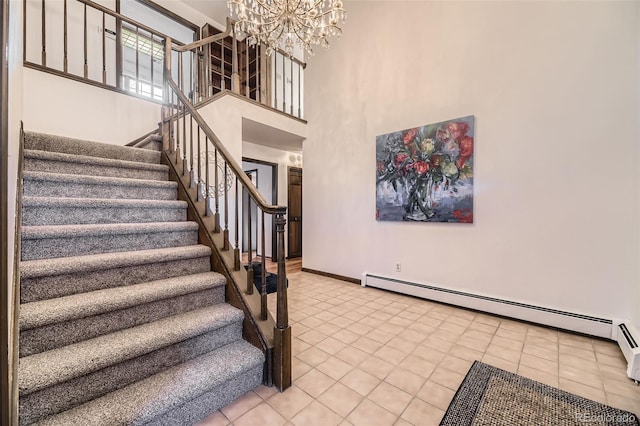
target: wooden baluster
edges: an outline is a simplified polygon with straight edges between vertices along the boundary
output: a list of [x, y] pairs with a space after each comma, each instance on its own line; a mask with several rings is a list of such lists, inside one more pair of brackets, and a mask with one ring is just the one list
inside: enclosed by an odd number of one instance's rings
[[239, 65], [238, 64], [239, 56], [237, 44], [237, 38], [235, 32], [235, 27], [234, 29], [232, 43], [232, 91], [235, 93], [240, 94], [240, 82], [238, 70]]
[[291, 386], [291, 329], [288, 323], [288, 309], [286, 279], [286, 272], [284, 254], [284, 228], [286, 223], [285, 212], [281, 213], [277, 213], [275, 218], [277, 238], [277, 256], [278, 262], [277, 271], [277, 302], [276, 325], [274, 328], [274, 384], [281, 392]]
[[84, 4], [84, 78], [87, 79], [88, 77], [88, 46], [87, 25], [87, 6], [88, 5]]
[[102, 16], [102, 78], [103, 84], [106, 84], [107, 75], [106, 70], [106, 33], [105, 29], [106, 29], [105, 25], [106, 25], [105, 13], [103, 11]]
[[236, 174], [235, 181], [235, 238], [234, 261], [234, 270], [240, 270], [240, 260], [239, 237], [239, 194], [238, 177]]
[[[195, 186], [197, 190], [196, 201], [201, 201], [202, 199], [201, 191], [200, 189], [202, 181], [201, 178], [201, 147], [200, 136], [201, 130], [199, 125], [197, 125], [197, 178]], [[206, 216], [206, 209], [205, 214]]]
[[180, 129], [180, 122], [181, 110], [180, 108], [181, 100], [178, 96], [177, 99], [177, 104], [176, 127], [176, 139], [177, 143], [176, 147], [175, 164], [177, 165], [180, 158], [181, 153], [180, 152], [180, 139], [181, 141], [180, 134], [181, 134]]
[[205, 216], [210, 216], [211, 212], [210, 203], [210, 192], [209, 187], [210, 189], [209, 168], [209, 144], [208, 137], [205, 133], [205, 163], [204, 161], [205, 167], [205, 206], [206, 204]]
[[190, 187], [194, 187], [194, 172], [193, 168], [194, 158], [194, 151], [193, 146], [194, 148], [193, 125], [193, 117], [190, 113], [190, 133], [189, 156], [189, 171], [188, 171], [190, 179]]
[[220, 224], [219, 201], [219, 183], [218, 160], [218, 151], [216, 147], [214, 153], [214, 159], [215, 163], [214, 167], [215, 173], [214, 183], [215, 187], [214, 195], [215, 193], [215, 203], [214, 224], [214, 233], [219, 233], [221, 230]]
[[247, 201], [247, 232], [248, 254], [247, 258], [248, 262], [247, 277], [247, 285], [246, 294], [253, 294], [254, 283], [253, 285], [254, 277], [253, 264], [252, 259], [253, 255], [252, 248], [252, 222], [251, 199], [247, 188], [247, 195], [248, 193]]
[[63, 56], [64, 54], [63, 61], [63, 70], [66, 74], [68, 71], [68, 17], [67, 4], [67, 0], [64, 0], [63, 9], [64, 22], [63, 25]]
[[222, 250], [227, 252], [230, 248], [229, 239], [229, 233], [228, 224], [229, 220], [228, 207], [228, 194], [229, 186], [227, 185], [228, 181], [228, 172], [229, 170], [226, 159], [225, 161], [224, 166], [224, 184], [225, 192], [224, 207], [225, 223], [225, 227], [223, 233], [223, 246]]
[[[42, 66], [46, 66], [46, 7], [45, 0], [42, 0], [41, 21], [42, 35], [41, 39], [42, 49], [41, 58]], [[26, 23], [25, 25], [25, 32], [26, 30]]]
[[174, 143], [173, 139], [174, 135], [174, 95], [173, 91], [169, 89], [168, 80], [171, 70], [171, 39], [167, 38], [164, 43], [163, 77], [163, 97], [165, 116], [169, 121], [163, 129], [163, 150], [169, 150], [171, 154], [174, 152]]
[[261, 235], [262, 240], [261, 247], [261, 312], [261, 320], [267, 320], [267, 301], [266, 278], [266, 273], [265, 252], [266, 248], [265, 239], [265, 214], [263, 210], [261, 215], [262, 222], [261, 226], [262, 230]]
[[140, 94], [141, 92], [141, 87], [139, 75], [139, 29], [136, 25], [136, 32], [135, 30], [136, 40], [135, 62], [136, 76], [136, 94]]

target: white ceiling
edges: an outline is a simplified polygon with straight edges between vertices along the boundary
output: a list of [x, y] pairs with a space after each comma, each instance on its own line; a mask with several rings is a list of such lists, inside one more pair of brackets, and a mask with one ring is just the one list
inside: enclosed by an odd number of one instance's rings
[[200, 12], [218, 22], [224, 24], [227, 16], [229, 16], [229, 11], [226, 0], [181, 0], [185, 3]]
[[302, 153], [302, 146], [303, 138], [297, 135], [245, 118], [242, 118], [242, 132], [244, 141], [279, 149], [298, 153]]

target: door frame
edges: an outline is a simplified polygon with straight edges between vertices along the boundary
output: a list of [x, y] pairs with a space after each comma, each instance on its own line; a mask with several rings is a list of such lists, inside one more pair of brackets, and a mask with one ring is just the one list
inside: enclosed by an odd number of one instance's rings
[[[291, 245], [289, 244], [289, 240], [291, 233], [289, 232], [290, 230], [291, 223], [288, 219], [290, 214], [289, 202], [290, 202], [289, 196], [290, 180], [290, 174], [291, 170], [299, 170], [302, 174], [303, 168], [301, 167], [288, 166], [287, 169], [287, 229], [287, 259], [291, 259], [290, 250]], [[302, 247], [301, 245], [300, 250], [301, 256], [295, 256], [294, 258], [302, 257]], [[302, 229], [300, 229], [300, 239], [302, 244]], [[302, 204], [301, 206], [301, 218], [302, 216]]]
[[[272, 167], [272, 200], [274, 200], [273, 204], [278, 206], [278, 163], [271, 162], [243, 156], [242, 159], [243, 162], [249, 162]], [[277, 240], [275, 220], [272, 220], [272, 244], [271, 250], [272, 254], [271, 259], [273, 262], [277, 262]]]

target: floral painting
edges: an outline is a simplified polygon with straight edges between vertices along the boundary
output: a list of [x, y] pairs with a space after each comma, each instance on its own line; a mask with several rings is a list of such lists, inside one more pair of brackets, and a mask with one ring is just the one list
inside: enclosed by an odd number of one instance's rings
[[377, 181], [376, 196], [376, 219], [382, 221], [410, 221], [435, 222], [473, 223], [473, 188], [474, 116], [460, 118], [382, 135], [376, 138]]

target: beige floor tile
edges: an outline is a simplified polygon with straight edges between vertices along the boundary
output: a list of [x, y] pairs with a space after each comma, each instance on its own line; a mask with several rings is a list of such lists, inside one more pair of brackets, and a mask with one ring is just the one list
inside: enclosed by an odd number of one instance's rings
[[454, 342], [440, 339], [434, 336], [435, 332], [426, 339], [420, 345], [433, 348], [442, 352], [449, 352], [454, 346]]
[[451, 316], [447, 319], [448, 322], [459, 325], [465, 328], [465, 329], [470, 325], [472, 321], [468, 318], [464, 318], [456, 315], [458, 313], [456, 312], [452, 312]]
[[497, 318], [488, 314], [478, 313], [475, 318], [474, 321], [479, 323], [486, 324], [492, 326], [498, 327], [500, 323], [500, 319]]
[[566, 354], [590, 361], [596, 362], [595, 353], [593, 349], [584, 349], [576, 347], [563, 344], [559, 344], [559, 353], [561, 356]]
[[420, 345], [414, 350], [411, 354], [432, 363], [437, 364], [446, 356], [446, 353], [437, 350], [432, 348], [427, 347]]
[[325, 323], [317, 327], [316, 330], [323, 334], [327, 335], [328, 336], [332, 336], [336, 333], [341, 330], [341, 326], [335, 325], [329, 322], [325, 322]]
[[361, 363], [358, 368], [382, 380], [395, 368], [395, 365], [382, 359], [375, 356], [371, 356]]
[[414, 398], [410, 403], [406, 410], [403, 413], [401, 417], [412, 424], [418, 426], [418, 425], [423, 426], [439, 425], [441, 420], [444, 415], [445, 411], [440, 409], [417, 398]]
[[625, 381], [629, 379], [626, 373], [626, 368], [622, 369], [602, 364], [599, 364], [599, 369], [600, 373], [604, 380], [608, 378], [613, 379], [620, 381]]
[[464, 378], [466, 374], [451, 371], [441, 366], [434, 371], [430, 377], [430, 380], [445, 386], [453, 390], [457, 390], [458, 387]]
[[261, 398], [265, 400], [277, 393], [278, 393], [278, 390], [273, 386], [268, 387], [268, 386], [261, 385], [254, 389], [254, 392], [260, 396]]
[[451, 355], [447, 355], [442, 361], [439, 365], [449, 370], [465, 374], [466, 375], [473, 362], [468, 360], [459, 358]]
[[587, 350], [593, 350], [592, 339], [588, 337], [576, 335], [568, 333], [563, 333], [559, 335], [559, 343], [565, 345], [571, 346]]
[[589, 360], [571, 355], [560, 353], [559, 356], [559, 366], [562, 367], [564, 366], [567, 367], [575, 368], [595, 374], [599, 374], [600, 369], [597, 361]]
[[413, 397], [412, 395], [400, 389], [385, 382], [381, 382], [366, 398], [374, 402], [383, 408], [399, 416], [402, 413]]
[[315, 368], [324, 373], [334, 379], [338, 380], [351, 371], [355, 367], [335, 357], [332, 357]]
[[558, 386], [559, 378], [558, 380], [557, 369], [555, 374], [545, 372], [522, 365], [519, 365], [517, 373], [522, 376], [557, 388]]
[[418, 344], [415, 342], [406, 339], [402, 337], [398, 336], [390, 340], [387, 345], [399, 350], [408, 354], [412, 352], [416, 348]]
[[267, 400], [268, 404], [274, 408], [284, 417], [289, 420], [290, 420], [299, 412], [313, 401], [313, 398], [296, 386], [295, 385], [281, 393], [277, 393]]
[[484, 354], [483, 352], [455, 345], [457, 346], [453, 346], [449, 352], [449, 354], [458, 358], [463, 359], [470, 361], [481, 360]]
[[322, 341], [315, 345], [315, 346], [323, 351], [328, 353], [334, 355], [338, 352], [343, 349], [348, 345], [332, 337], [328, 337]]
[[312, 330], [321, 325], [325, 322], [317, 318], [310, 316], [308, 316], [308, 317], [300, 321], [300, 325], [301, 324], [307, 327], [311, 330]]
[[359, 335], [365, 335], [369, 333], [373, 330], [373, 328], [360, 323], [355, 323], [345, 328]]
[[363, 324], [363, 325], [371, 327], [373, 329], [377, 329], [381, 324], [385, 323], [385, 321], [377, 318], [376, 317], [375, 315], [369, 315], [359, 321], [359, 324]]
[[559, 345], [557, 341], [553, 341], [542, 337], [536, 336], [527, 335], [525, 341], [524, 340], [525, 345], [532, 345], [541, 347], [545, 348], [549, 350], [557, 350]]
[[355, 391], [364, 396], [368, 395], [380, 382], [380, 379], [370, 374], [358, 369], [354, 369], [340, 380], [340, 384], [341, 383]]
[[336, 315], [331, 313], [327, 311], [323, 311], [315, 315], [315, 317], [323, 320], [324, 321], [328, 321], [336, 317]]
[[482, 341], [463, 335], [457, 340], [456, 345], [466, 347], [478, 351], [485, 351], [488, 346], [489, 346], [490, 342], [488, 341]]
[[560, 379], [566, 379], [583, 384], [593, 387], [603, 389], [603, 386], [601, 378], [599, 374], [580, 368], [579, 366], [569, 367], [561, 363], [559, 369], [559, 375]]
[[495, 325], [488, 325], [483, 323], [476, 320], [475, 320], [468, 326], [467, 330], [479, 331], [485, 333], [492, 335], [494, 335], [497, 329], [497, 324]]
[[390, 345], [386, 345], [376, 351], [374, 355], [393, 364], [400, 365], [398, 364], [407, 357], [407, 353], [399, 350], [395, 348]]
[[406, 329], [398, 335], [398, 337], [404, 339], [413, 343], [418, 344], [423, 341], [427, 338], [426, 334], [409, 329]]
[[446, 410], [451, 402], [456, 392], [440, 384], [428, 380], [419, 391], [416, 396], [428, 403], [442, 410]]
[[634, 384], [633, 380], [629, 379], [623, 380], [611, 379], [607, 377], [603, 377], [603, 383], [606, 394], [616, 394], [625, 397], [640, 400], [640, 387]]
[[485, 354], [482, 359], [482, 362], [489, 365], [508, 371], [513, 373], [517, 373], [518, 368], [518, 364], [504, 359], [503, 358], [499, 358], [489, 354]]
[[537, 357], [546, 359], [551, 361], [558, 362], [559, 357], [558, 353], [558, 349], [552, 350], [537, 345], [533, 345], [525, 344], [522, 352], [533, 355]]
[[518, 363], [521, 357], [522, 352], [505, 348], [505, 347], [494, 344], [490, 344], [487, 348], [486, 353], [487, 355], [491, 355], [495, 357], [503, 359], [514, 363]]
[[404, 328], [400, 326], [387, 323], [384, 323], [378, 327], [378, 330], [386, 333], [391, 334], [392, 338], [404, 330]]
[[387, 376], [384, 381], [397, 387], [413, 395], [416, 394], [426, 381], [424, 377], [398, 367]]
[[549, 373], [558, 373], [558, 363], [553, 361], [547, 360], [527, 353], [523, 353], [520, 359], [520, 365], [522, 365]]
[[220, 411], [216, 411], [200, 421], [193, 426], [225, 426], [229, 424], [229, 420]]
[[296, 357], [306, 363], [312, 366], [317, 366], [331, 357], [331, 355], [315, 347], [312, 347], [298, 354]]
[[376, 329], [369, 333], [368, 333], [366, 337], [382, 344], [385, 344], [394, 337], [394, 334], [380, 330], [381, 329]]
[[351, 331], [347, 329], [342, 329], [333, 335], [332, 337], [346, 344], [350, 344], [356, 340], [360, 337], [360, 335]]
[[627, 398], [619, 395], [613, 394], [607, 394], [607, 403], [612, 406], [620, 409], [632, 412], [636, 415], [640, 415], [640, 400]]
[[313, 369], [297, 380], [295, 381], [295, 385], [310, 395], [315, 398], [319, 397], [322, 393], [335, 383], [335, 380], [323, 373], [315, 369]]
[[618, 356], [622, 353], [617, 343], [607, 340], [593, 339], [592, 343], [593, 349], [594, 347], [595, 352], [612, 356]]
[[278, 426], [286, 424], [286, 419], [283, 417], [274, 409], [265, 402], [261, 403], [233, 422], [233, 426], [258, 426], [263, 425]]
[[517, 351], [522, 351], [523, 344], [521, 342], [507, 338], [501, 337], [497, 334], [492, 340], [491, 344], [492, 343], [499, 346], [505, 347], [505, 348]]
[[249, 391], [239, 398], [230, 404], [224, 407], [220, 410], [229, 420], [233, 421], [253, 408], [259, 404], [263, 401], [261, 397], [253, 391]]
[[419, 318], [421, 317], [421, 314], [409, 311], [410, 310], [406, 310], [399, 313], [398, 316], [409, 320], [413, 322], [414, 322]]
[[392, 426], [397, 418], [394, 414], [388, 411], [376, 404], [366, 399], [365, 398], [347, 418], [348, 421], [355, 426]]
[[479, 341], [487, 343], [491, 342], [492, 339], [494, 335], [494, 333], [488, 333], [476, 330], [471, 329], [469, 328], [464, 332], [462, 336], [465, 337], [469, 337]]
[[526, 330], [519, 331], [506, 328], [498, 328], [495, 333], [495, 337], [496, 336], [504, 338], [515, 341], [524, 342], [526, 337]]
[[437, 331], [443, 331], [450, 332], [447, 334], [461, 335], [466, 330], [466, 326], [464, 326], [457, 324], [453, 322], [448, 319], [440, 324]]
[[292, 419], [292, 423], [297, 426], [332, 426], [337, 425], [342, 422], [343, 419], [320, 402], [314, 401], [306, 407]]
[[348, 363], [353, 366], [357, 366], [370, 356], [369, 354], [361, 350], [354, 347], [349, 346], [344, 349], [336, 354], [335, 356], [340, 359]]
[[373, 340], [365, 336], [363, 336], [351, 344], [351, 346], [361, 350], [369, 354], [373, 354], [374, 353], [383, 346], [383, 343]]
[[363, 400], [363, 396], [339, 382], [337, 382], [321, 395], [318, 400], [342, 417], [347, 417], [350, 412]]
[[296, 357], [293, 357], [292, 362], [292, 379], [295, 380], [297, 379], [308, 372], [308, 371], [312, 369], [313, 367], [306, 363], [300, 360]]
[[559, 388], [566, 391], [573, 393], [580, 396], [600, 402], [606, 404], [606, 398], [604, 390], [601, 388], [596, 388], [577, 382], [567, 379], [563, 377], [559, 377]]
[[292, 340], [292, 356], [294, 356], [310, 348], [311, 346], [310, 344], [301, 340], [297, 338], [293, 337]]
[[623, 369], [627, 367], [627, 362], [623, 355], [621, 351], [616, 355], [612, 355], [596, 352], [596, 358], [599, 364], [603, 365], [602, 364], [614, 367]]
[[418, 375], [426, 379], [429, 377], [436, 367], [436, 364], [425, 360], [419, 357], [413, 355], [409, 355], [398, 365], [406, 370]]

